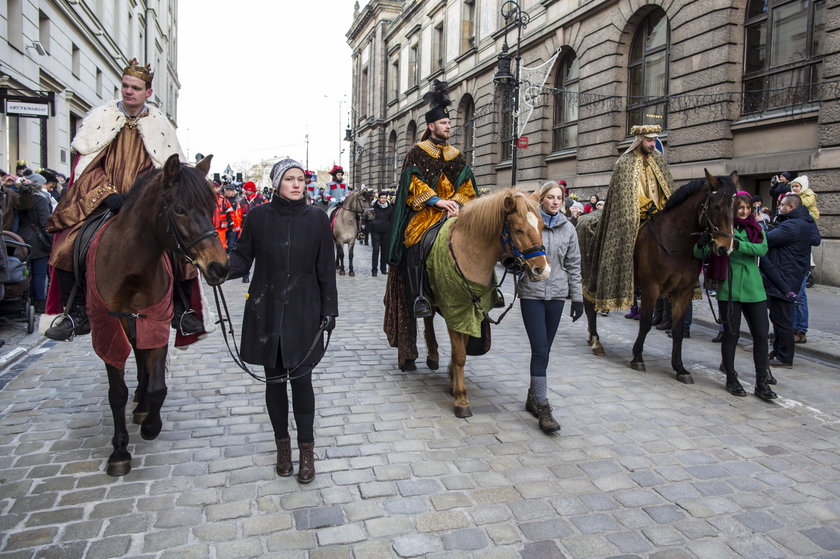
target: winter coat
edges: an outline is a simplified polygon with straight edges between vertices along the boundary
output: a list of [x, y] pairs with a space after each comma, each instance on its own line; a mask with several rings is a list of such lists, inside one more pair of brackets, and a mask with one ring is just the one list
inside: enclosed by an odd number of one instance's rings
[[386, 202], [385, 206], [380, 206], [379, 202], [377, 201], [373, 203], [372, 207], [374, 211], [374, 218], [368, 225], [368, 230], [372, 232], [381, 233], [388, 233], [391, 229], [391, 219], [393, 212], [393, 204]]
[[[768, 249], [766, 232], [760, 243], [753, 243], [749, 241], [746, 230], [737, 225], [733, 231], [734, 236], [738, 241], [738, 248], [729, 254], [730, 275], [716, 291], [716, 298], [721, 301], [736, 301], [744, 303], [752, 303], [765, 301], [767, 297], [758, 265], [758, 258], [766, 254]], [[694, 251], [695, 257], [702, 258], [704, 250], [709, 251], [708, 247], [699, 250], [695, 244]]]
[[36, 228], [41, 230], [42, 234], [51, 239], [52, 235], [47, 234], [45, 228], [46, 223], [52, 213], [52, 208], [48, 195], [45, 191], [37, 192], [30, 192], [20, 195], [18, 212], [19, 218], [18, 233], [24, 241], [32, 247], [31, 260], [49, 256], [50, 252], [38, 242], [38, 232]]
[[[338, 316], [338, 310], [333, 241], [326, 212], [307, 204], [305, 197], [294, 202], [276, 195], [271, 202], [252, 208], [235, 249], [230, 253], [231, 278], [243, 277], [255, 263], [244, 312], [240, 351], [244, 361], [270, 368], [294, 368], [303, 360], [319, 330], [322, 316]], [[317, 365], [324, 351], [322, 342], [313, 352], [305, 365]], [[278, 353], [283, 362], [277, 362]]]
[[[766, 258], [761, 263], [765, 289], [768, 296], [783, 299], [787, 299], [787, 291], [791, 291], [797, 294], [810, 266], [811, 245], [815, 246], [819, 244], [821, 239], [813, 219], [805, 207], [801, 206], [785, 214], [780, 214], [776, 219], [776, 226], [766, 234], [769, 249]], [[777, 285], [768, 278], [768, 274], [764, 268], [769, 265], [775, 267], [783, 279], [787, 290], [782, 292]]]
[[583, 302], [581, 276], [581, 255], [576, 231], [574, 225], [561, 213], [557, 222], [553, 227], [544, 227], [542, 233], [542, 239], [551, 269], [548, 279], [538, 282], [530, 281], [526, 274], [518, 284], [517, 289], [519, 297], [525, 299], [554, 300], [569, 298], [573, 301]]

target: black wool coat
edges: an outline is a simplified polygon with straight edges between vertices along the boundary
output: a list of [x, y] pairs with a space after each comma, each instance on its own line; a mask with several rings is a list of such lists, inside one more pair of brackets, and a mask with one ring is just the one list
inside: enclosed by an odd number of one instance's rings
[[[235, 248], [230, 254], [231, 278], [243, 277], [255, 263], [244, 313], [240, 351], [244, 361], [269, 368], [288, 369], [298, 366], [306, 355], [320, 327], [321, 316], [338, 316], [335, 259], [332, 237], [326, 212], [306, 204], [306, 199], [291, 201], [276, 195], [270, 202], [251, 209]], [[324, 353], [322, 341], [303, 365], [317, 365]]]

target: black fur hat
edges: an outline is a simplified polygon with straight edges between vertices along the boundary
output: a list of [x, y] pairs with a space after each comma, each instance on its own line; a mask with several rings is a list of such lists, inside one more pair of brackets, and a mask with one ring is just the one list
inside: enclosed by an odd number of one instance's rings
[[430, 110], [425, 113], [425, 120], [427, 124], [440, 120], [444, 118], [449, 118], [449, 113], [448, 108], [452, 103], [449, 97], [447, 83], [434, 79], [432, 89], [424, 95], [424, 101], [430, 105]]

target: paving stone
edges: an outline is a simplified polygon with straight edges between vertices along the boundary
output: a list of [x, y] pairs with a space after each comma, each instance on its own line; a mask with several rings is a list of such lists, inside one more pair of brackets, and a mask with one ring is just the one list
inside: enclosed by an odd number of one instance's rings
[[621, 553], [646, 553], [652, 549], [650, 541], [646, 538], [636, 532], [618, 532], [605, 535], [606, 537]]
[[570, 519], [573, 524], [584, 534], [593, 534], [602, 532], [619, 530], [620, 526], [613, 518], [605, 514], [593, 514], [591, 515], [576, 517]]
[[368, 535], [373, 538], [381, 538], [385, 537], [390, 538], [399, 535], [409, 534], [413, 532], [413, 522], [408, 516], [394, 516], [392, 517], [378, 518], [367, 520], [364, 524]]
[[255, 539], [243, 540], [225, 542], [220, 542], [214, 545], [215, 555], [216, 559], [244, 559], [262, 556], [262, 547], [260, 541]]
[[425, 513], [417, 516], [416, 521], [416, 527], [417, 531], [422, 533], [431, 532], [436, 532], [459, 529], [469, 526], [469, 520], [464, 512], [456, 511], [445, 511], [439, 512]]
[[275, 533], [279, 531], [288, 530], [292, 527], [292, 515], [282, 513], [278, 514], [273, 514], [248, 518], [242, 521], [242, 528], [243, 534], [247, 537], [254, 536], [258, 536]]
[[330, 527], [319, 529], [316, 533], [319, 546], [324, 546], [340, 544], [348, 544], [365, 540], [366, 535], [362, 527], [356, 524], [349, 524], [349, 525]]
[[393, 542], [393, 548], [397, 555], [402, 558], [419, 557], [427, 555], [441, 549], [441, 544], [437, 537], [427, 534], [414, 534], [395, 538]]
[[443, 546], [445, 550], [473, 550], [482, 549], [490, 543], [483, 531], [477, 528], [456, 530], [442, 535]]
[[567, 559], [567, 556], [562, 553], [554, 541], [546, 540], [526, 544], [521, 553], [522, 559]]
[[804, 530], [800, 532], [821, 548], [828, 551], [833, 551], [840, 550], [840, 532], [832, 527], [826, 526], [817, 527]]
[[385, 502], [385, 507], [386, 511], [392, 514], [417, 514], [422, 513], [428, 510], [428, 506], [425, 500], [421, 498], [399, 498], [391, 500]]
[[143, 538], [143, 552], [159, 552], [171, 548], [186, 545], [189, 535], [189, 531], [185, 528], [181, 528], [162, 531], [147, 532]]
[[91, 542], [90, 547], [84, 556], [93, 559], [102, 559], [116, 557], [124, 557], [127, 553], [131, 545], [131, 537], [127, 536], [115, 536]]
[[432, 479], [424, 479], [422, 480], [403, 480], [397, 482], [397, 487], [400, 493], [404, 497], [408, 497], [420, 495], [426, 495], [441, 492], [443, 488], [439, 481]]
[[644, 507], [645, 512], [656, 522], [662, 524], [670, 524], [678, 521], [684, 518], [685, 516], [684, 512], [678, 507], [673, 505], [657, 505], [659, 506]]
[[555, 539], [570, 536], [572, 531], [567, 523], [559, 519], [544, 520], [519, 523], [518, 526], [527, 539], [534, 541], [549, 539]]
[[295, 525], [298, 530], [316, 529], [326, 527], [344, 524], [344, 516], [341, 508], [336, 506], [329, 507], [310, 508], [294, 511], [293, 515], [295, 520]]

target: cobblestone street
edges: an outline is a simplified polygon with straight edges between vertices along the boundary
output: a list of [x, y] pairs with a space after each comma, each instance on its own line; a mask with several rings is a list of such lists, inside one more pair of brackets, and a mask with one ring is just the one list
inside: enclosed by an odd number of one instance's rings
[[[403, 373], [396, 368], [396, 351], [387, 346], [381, 326], [386, 277], [370, 277], [370, 247], [356, 245], [356, 277], [338, 276], [341, 315], [327, 355], [315, 373], [317, 478], [307, 486], [274, 474], [275, 444], [264, 404], [264, 388], [233, 365], [219, 332], [186, 351], [171, 350], [163, 431], [156, 441], [142, 441], [137, 425], [129, 424], [134, 469], [121, 479], [103, 473], [113, 434], [104, 366], [91, 350], [89, 336], [67, 343], [46, 343], [12, 365], [16, 377], [4, 373], [0, 405], [0, 558], [59, 557], [335, 558], [372, 559], [395, 557], [533, 559], [624, 557], [711, 558], [840, 557], [840, 368], [834, 363], [797, 357], [792, 371], [776, 370], [778, 399], [770, 404], [752, 396], [751, 353], [739, 350], [735, 360], [749, 397], [737, 398], [724, 391], [724, 377], [717, 370], [720, 346], [709, 342], [714, 331], [695, 324], [685, 346], [685, 362], [697, 384], [679, 384], [670, 369], [670, 340], [661, 332], [650, 333], [646, 350], [647, 373], [627, 367], [638, 323], [614, 313], [599, 322], [607, 357], [594, 357], [587, 346], [585, 320], [572, 324], [566, 310], [553, 350], [549, 372], [549, 396], [563, 431], [553, 436], [544, 435], [524, 406], [528, 383], [529, 349], [517, 304], [493, 334], [493, 349], [487, 356], [468, 358], [466, 378], [474, 416], [455, 419], [445, 370], [449, 343], [442, 320], [437, 318], [442, 368], [432, 373], [419, 358], [417, 372]], [[224, 286], [238, 328], [246, 286], [237, 280]]]

